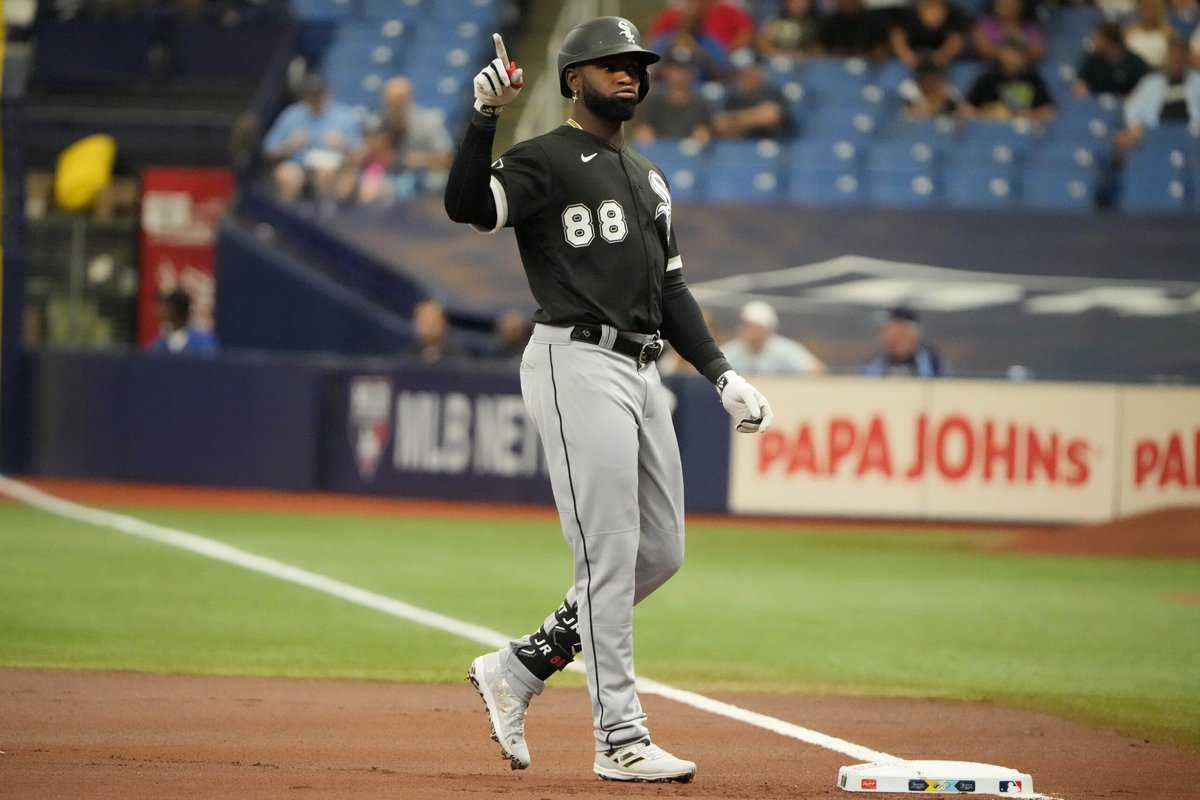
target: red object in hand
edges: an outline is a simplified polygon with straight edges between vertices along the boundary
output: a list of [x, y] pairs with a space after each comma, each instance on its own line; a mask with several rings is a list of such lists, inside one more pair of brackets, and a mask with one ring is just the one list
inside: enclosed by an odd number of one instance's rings
[[[511, 79], [518, 66], [517, 62], [513, 61], [509, 63], [507, 69], [507, 73], [510, 78]], [[512, 83], [513, 88], [519, 89], [523, 87], [523, 80], [519, 83]]]

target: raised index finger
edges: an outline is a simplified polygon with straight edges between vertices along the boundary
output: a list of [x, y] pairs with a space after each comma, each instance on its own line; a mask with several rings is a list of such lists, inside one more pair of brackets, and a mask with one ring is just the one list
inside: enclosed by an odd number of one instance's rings
[[493, 38], [496, 54], [503, 64], [506, 69], [511, 65], [501, 35], [498, 33], [494, 33]]

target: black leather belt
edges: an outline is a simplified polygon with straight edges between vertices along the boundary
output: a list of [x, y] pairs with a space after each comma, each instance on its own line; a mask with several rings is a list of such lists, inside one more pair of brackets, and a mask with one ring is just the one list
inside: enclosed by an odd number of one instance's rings
[[653, 363], [663, 354], [664, 344], [661, 338], [656, 337], [644, 342], [617, 331], [610, 344], [604, 340], [604, 329], [601, 325], [577, 324], [572, 329], [570, 336], [572, 340], [598, 345], [630, 357], [640, 368]]

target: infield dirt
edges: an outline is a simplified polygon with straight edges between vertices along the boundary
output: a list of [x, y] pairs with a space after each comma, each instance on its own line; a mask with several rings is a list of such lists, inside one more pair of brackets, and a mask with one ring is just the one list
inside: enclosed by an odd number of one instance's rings
[[[533, 706], [527, 723], [534, 762], [530, 771], [512, 772], [487, 736], [487, 720], [470, 686], [435, 686], [343, 681], [196, 677], [97, 672], [0, 670], [0, 798], [153, 798], [450, 798], [510, 796], [533, 799], [568, 797], [820, 798], [849, 797], [833, 786], [838, 768], [853, 759], [654, 697], [645, 699], [658, 742], [700, 764], [697, 779], [690, 785], [613, 785], [592, 776], [589, 707], [583, 690], [550, 688]], [[969, 759], [1001, 764], [1032, 773], [1040, 791], [1072, 800], [1099, 798], [1193, 799], [1200, 784], [1200, 761], [1194, 753], [1096, 730], [1051, 716], [980, 704], [941, 701], [768, 694], [720, 694], [721, 699], [903, 757]]]

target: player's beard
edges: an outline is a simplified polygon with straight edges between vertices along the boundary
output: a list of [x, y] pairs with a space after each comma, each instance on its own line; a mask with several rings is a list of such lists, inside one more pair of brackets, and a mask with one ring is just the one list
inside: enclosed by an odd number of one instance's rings
[[633, 119], [638, 101], [619, 97], [607, 97], [593, 90], [589, 83], [585, 79], [582, 83], [582, 103], [596, 116], [609, 121], [619, 123]]

